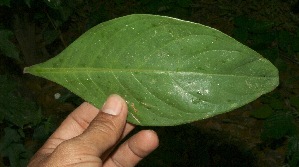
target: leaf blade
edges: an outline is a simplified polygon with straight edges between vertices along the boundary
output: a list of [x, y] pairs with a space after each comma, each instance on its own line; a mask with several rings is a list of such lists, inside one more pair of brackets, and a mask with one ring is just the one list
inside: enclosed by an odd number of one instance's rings
[[144, 125], [176, 125], [210, 117], [237, 108], [274, 89], [278, 84], [278, 71], [272, 64], [257, 53], [217, 30], [198, 24], [161, 16], [147, 15], [130, 15], [103, 23], [93, 28], [84, 34], [59, 55], [45, 63], [24, 69], [26, 72], [52, 80], [64, 86], [84, 99], [99, 107], [103, 104], [107, 96], [114, 93], [120, 94], [127, 100], [129, 108], [128, 121], [135, 124]]

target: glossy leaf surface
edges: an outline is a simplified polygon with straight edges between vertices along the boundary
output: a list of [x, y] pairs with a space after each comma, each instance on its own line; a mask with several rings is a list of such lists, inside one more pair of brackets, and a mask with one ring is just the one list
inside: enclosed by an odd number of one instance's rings
[[25, 68], [25, 72], [46, 78], [64, 86], [87, 101], [100, 108], [109, 95], [115, 93], [120, 95], [126, 99], [129, 108], [128, 121], [135, 124], [162, 126], [182, 124], [206, 118], [232, 110], [245, 104], [274, 89], [278, 84], [278, 71], [271, 63], [256, 52], [217, 30], [203, 25], [167, 17], [151, 15], [141, 15], [131, 15], [111, 20], [98, 25], [88, 31], [57, 56], [44, 63]]

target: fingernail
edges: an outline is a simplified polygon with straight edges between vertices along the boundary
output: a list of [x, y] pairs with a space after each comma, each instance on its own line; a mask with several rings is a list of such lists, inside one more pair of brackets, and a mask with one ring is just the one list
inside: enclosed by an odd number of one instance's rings
[[112, 115], [119, 115], [120, 111], [121, 113], [122, 107], [122, 98], [120, 96], [116, 95], [110, 95], [105, 103], [102, 108], [102, 112]]

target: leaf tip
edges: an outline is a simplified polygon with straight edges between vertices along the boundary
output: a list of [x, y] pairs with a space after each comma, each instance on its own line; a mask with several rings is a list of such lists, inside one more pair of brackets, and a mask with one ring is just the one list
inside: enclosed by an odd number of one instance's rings
[[25, 67], [23, 70], [23, 74], [29, 73], [29, 69], [28, 71], [29, 67]]
[[23, 74], [32, 74], [33, 70], [32, 66], [28, 67], [25, 67], [23, 70]]

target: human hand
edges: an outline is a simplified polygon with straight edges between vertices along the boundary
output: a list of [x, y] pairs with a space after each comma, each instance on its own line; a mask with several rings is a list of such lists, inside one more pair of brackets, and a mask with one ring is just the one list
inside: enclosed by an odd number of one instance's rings
[[32, 158], [28, 166], [29, 167], [44, 166], [42, 167], [53, 166], [74, 166], [78, 167], [82, 166], [86, 167], [113, 166], [121, 166], [125, 167], [130, 166], [134, 166], [157, 147], [159, 142], [156, 133], [150, 130], [144, 130], [139, 132], [120, 145], [114, 152], [113, 147], [135, 127], [132, 124], [126, 123], [126, 119], [128, 111], [126, 103], [119, 95], [111, 95], [103, 106], [101, 110], [86, 102], [82, 104], [69, 115]]

